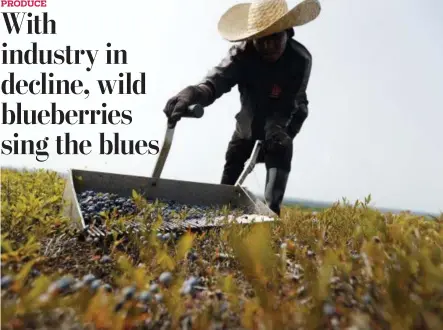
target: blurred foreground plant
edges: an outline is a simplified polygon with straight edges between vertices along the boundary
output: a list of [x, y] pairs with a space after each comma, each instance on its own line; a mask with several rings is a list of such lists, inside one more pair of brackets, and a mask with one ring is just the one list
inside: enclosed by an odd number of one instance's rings
[[216, 326], [239, 329], [318, 329], [443, 329], [443, 216], [430, 220], [405, 213], [399, 215], [383, 214], [369, 207], [370, 196], [361, 203], [337, 203], [327, 209], [315, 212], [285, 208], [280, 222], [273, 224], [258, 224], [250, 226], [229, 225], [222, 229], [200, 233], [184, 232], [176, 238], [172, 234], [159, 236], [155, 231], [163, 220], [157, 211], [161, 204], [149, 204], [134, 190], [133, 199], [144, 212], [139, 220], [150, 227], [150, 231], [130, 235], [126, 240], [113, 234], [105, 244], [78, 240], [68, 229], [68, 221], [61, 216], [59, 206], [62, 200], [63, 180], [50, 171], [23, 172], [2, 170], [2, 185], [2, 328], [9, 329], [24, 327], [39, 329], [51, 324], [53, 328], [67, 328], [89, 323], [98, 329], [129, 329], [138, 327], [204, 329]]

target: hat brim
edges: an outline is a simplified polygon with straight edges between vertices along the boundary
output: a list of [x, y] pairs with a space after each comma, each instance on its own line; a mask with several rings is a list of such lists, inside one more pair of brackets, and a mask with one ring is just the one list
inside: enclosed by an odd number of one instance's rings
[[221, 36], [225, 39], [232, 42], [238, 41], [242, 41], [254, 38], [258, 38], [280, 32], [290, 28], [307, 24], [317, 18], [321, 10], [321, 6], [318, 0], [304, 0], [279, 18], [262, 29], [253, 31], [248, 30], [248, 16], [250, 3], [244, 3], [235, 5], [226, 11], [219, 20], [218, 26], [218, 30]]

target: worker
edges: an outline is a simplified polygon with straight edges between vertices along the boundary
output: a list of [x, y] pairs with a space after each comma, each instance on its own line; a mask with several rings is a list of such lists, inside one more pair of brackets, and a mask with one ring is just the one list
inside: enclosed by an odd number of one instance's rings
[[186, 87], [167, 102], [164, 111], [170, 122], [176, 123], [192, 104], [199, 104], [206, 107], [237, 85], [240, 94], [241, 108], [236, 115], [236, 127], [227, 148], [221, 184], [234, 185], [244, 168], [246, 162], [251, 155], [256, 140], [263, 140], [263, 148], [258, 161], [266, 166], [265, 200], [270, 209], [280, 216], [282, 203], [291, 169], [293, 153], [293, 140], [300, 130], [308, 115], [307, 87], [311, 72], [312, 60], [310, 52], [299, 42], [294, 39], [294, 27], [303, 25], [315, 19], [320, 14], [320, 5], [318, 0], [305, 0], [294, 7], [290, 9], [284, 0], [259, 0], [249, 3], [236, 5], [227, 10], [219, 21], [218, 30], [223, 38], [233, 43], [224, 59], [210, 71], [200, 83]]

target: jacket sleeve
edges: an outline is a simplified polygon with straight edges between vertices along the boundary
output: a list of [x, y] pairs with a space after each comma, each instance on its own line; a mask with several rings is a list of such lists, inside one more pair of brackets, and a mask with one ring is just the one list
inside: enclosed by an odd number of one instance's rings
[[230, 48], [227, 54], [217, 65], [213, 67], [198, 85], [199, 88], [206, 91], [207, 96], [204, 101], [204, 106], [210, 105], [224, 94], [230, 91], [239, 81], [241, 73], [242, 60], [245, 53], [246, 44], [244, 43], [234, 45]]
[[293, 138], [298, 134], [300, 130], [308, 116], [309, 112], [309, 108], [308, 107], [309, 103], [307, 95], [307, 88], [309, 81], [311, 73], [312, 63], [312, 56], [308, 50], [305, 47], [298, 43], [296, 43], [296, 47], [297, 47], [304, 60], [303, 75], [301, 83], [296, 93], [294, 111], [291, 115], [290, 121], [288, 122], [287, 129], [289, 135]]
[[280, 110], [277, 105], [272, 115], [266, 122], [265, 130], [268, 135], [279, 130], [285, 130], [292, 139], [297, 135], [308, 115], [308, 104], [309, 104], [306, 92], [310, 76], [312, 64], [312, 57], [311, 55], [304, 46], [294, 40], [291, 40], [291, 47], [297, 51], [300, 56], [295, 65], [300, 66], [297, 70], [301, 76], [298, 80], [299, 81], [285, 98], [284, 104]]

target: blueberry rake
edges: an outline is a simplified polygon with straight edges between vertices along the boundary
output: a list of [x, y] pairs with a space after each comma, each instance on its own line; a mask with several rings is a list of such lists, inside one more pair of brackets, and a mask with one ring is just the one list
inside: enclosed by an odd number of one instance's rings
[[[71, 218], [78, 225], [81, 230], [94, 237], [101, 237], [109, 235], [114, 230], [121, 234], [136, 233], [150, 229], [150, 225], [135, 220], [125, 222], [123, 227], [114, 225], [107, 229], [91, 221], [82, 211], [78, 196], [86, 191], [92, 191], [115, 194], [124, 198], [131, 198], [134, 190], [145, 199], [154, 200], [172, 200], [184, 205], [197, 205], [219, 209], [224, 207], [243, 210], [240, 216], [230, 215], [227, 219], [223, 216], [213, 217], [198, 217], [184, 221], [171, 221], [164, 219], [158, 230], [165, 232], [173, 232], [187, 230], [202, 230], [223, 226], [227, 223], [249, 224], [274, 221], [277, 216], [273, 211], [250, 191], [242, 185], [247, 176], [254, 168], [261, 145], [261, 141], [257, 141], [247, 165], [235, 185], [226, 185], [160, 178], [172, 145], [176, 124], [168, 121], [164, 141], [151, 177], [146, 177], [78, 169], [69, 169], [63, 198], [64, 202], [64, 215]], [[205, 110], [199, 105], [192, 105], [183, 118], [199, 118], [203, 116]]]

